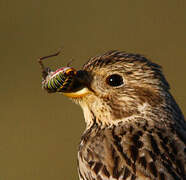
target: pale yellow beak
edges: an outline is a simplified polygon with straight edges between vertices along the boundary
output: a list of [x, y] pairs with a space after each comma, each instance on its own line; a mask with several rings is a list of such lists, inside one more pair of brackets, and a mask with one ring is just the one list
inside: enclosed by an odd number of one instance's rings
[[86, 95], [91, 93], [91, 91], [86, 87], [83, 88], [75, 92], [62, 92], [62, 94], [68, 97], [73, 98], [81, 98]]

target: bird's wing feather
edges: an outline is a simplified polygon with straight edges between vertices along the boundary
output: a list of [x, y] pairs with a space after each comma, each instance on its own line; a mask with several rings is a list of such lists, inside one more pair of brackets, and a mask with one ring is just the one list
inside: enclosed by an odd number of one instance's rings
[[[162, 129], [159, 132], [157, 128], [146, 131], [144, 131], [144, 127], [139, 125], [136, 129], [133, 125], [133, 127], [128, 127], [118, 126], [114, 128], [110, 129], [106, 129], [101, 131], [97, 130], [92, 130], [91, 136], [87, 136], [89, 141], [82, 139], [78, 156], [79, 164], [79, 171], [80, 179], [85, 180], [116, 180], [125, 179], [130, 180], [139, 179], [149, 179], [153, 180], [158, 179], [162, 180], [167, 179], [175, 179], [180, 180], [185, 179], [184, 165], [186, 164], [186, 160], [183, 149], [185, 148], [184, 144], [178, 141], [174, 141], [177, 137], [168, 137], [166, 132], [162, 133]], [[180, 156], [177, 155], [179, 152]]]

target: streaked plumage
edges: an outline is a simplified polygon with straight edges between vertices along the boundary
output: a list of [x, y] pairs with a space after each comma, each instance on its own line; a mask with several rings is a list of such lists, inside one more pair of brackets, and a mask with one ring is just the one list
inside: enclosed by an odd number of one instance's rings
[[[162, 73], [160, 67], [140, 55], [123, 53], [114, 51], [98, 57], [91, 59], [88, 63], [84, 65], [83, 70], [88, 71], [91, 81], [90, 86], [94, 93], [81, 99], [80, 103], [83, 107], [86, 120], [88, 124], [87, 128], [81, 140], [78, 154], [80, 179], [82, 180], [133, 179], [186, 179], [186, 124], [183, 116], [180, 110], [169, 91], [169, 86]], [[121, 73], [124, 77], [124, 86], [117, 88], [108, 88], [104, 83], [104, 77], [114, 73]]]
[[[72, 92], [72, 96], [68, 91], [67, 96], [71, 97], [82, 107], [84, 114], [86, 125], [86, 129], [81, 139], [78, 154], [78, 168], [80, 180], [142, 180], [146, 179], [153, 180], [182, 180], [186, 179], [186, 122], [182, 113], [169, 91], [169, 85], [162, 73], [160, 66], [150, 61], [141, 55], [115, 51], [112, 51], [100, 56], [90, 59], [82, 68], [83, 75], [79, 77], [79, 83], [83, 84], [84, 88], [76, 92]], [[112, 82], [116, 79], [109, 78], [117, 74], [116, 81], [118, 81], [118, 77], [122, 77], [123, 82]]]

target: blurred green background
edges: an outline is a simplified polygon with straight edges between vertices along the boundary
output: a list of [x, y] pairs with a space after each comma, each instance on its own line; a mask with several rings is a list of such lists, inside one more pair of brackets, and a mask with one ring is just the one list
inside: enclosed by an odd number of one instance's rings
[[128, 52], [135, 52], [143, 54], [164, 67], [165, 74], [172, 87], [172, 92], [183, 111], [186, 115], [186, 74], [185, 70], [186, 64], [186, 0], [158, 0], [154, 1], [144, 0], [121, 0], [113, 1], [99, 0], [89, 1], [81, 0], [77, 1], [63, 0], [32, 0], [28, 1], [20, 0], [0, 0], [0, 64], [1, 68], [0, 73], [0, 156], [0, 180], [73, 180], [78, 179], [76, 169], [76, 156], [78, 143], [85, 126], [83, 116], [81, 109], [66, 98], [59, 94], [48, 94], [41, 89], [41, 74], [39, 66], [37, 62], [38, 57], [50, 54], [63, 47], [63, 53], [51, 60], [46, 61], [45, 64], [54, 68], [66, 65], [70, 59], [74, 59], [73, 66], [78, 68], [91, 57], [112, 49], [124, 50]]

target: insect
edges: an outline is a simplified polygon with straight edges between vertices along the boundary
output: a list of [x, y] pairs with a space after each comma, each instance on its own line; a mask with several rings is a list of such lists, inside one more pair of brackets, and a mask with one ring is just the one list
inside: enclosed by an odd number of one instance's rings
[[57, 51], [59, 52], [46, 56], [42, 57], [38, 59], [38, 63], [39, 63], [42, 70], [42, 76], [43, 78], [42, 83], [42, 87], [50, 93], [59, 92], [66, 92], [70, 91], [70, 90], [74, 84], [75, 77], [77, 72], [74, 68], [68, 66], [70, 65], [68, 63], [67, 67], [62, 67], [56, 70], [57, 71], [53, 71], [49, 68], [44, 66], [43, 61], [45, 59], [59, 55], [60, 51]]

